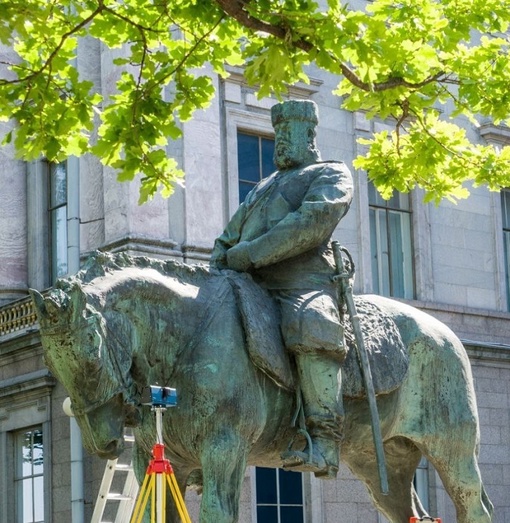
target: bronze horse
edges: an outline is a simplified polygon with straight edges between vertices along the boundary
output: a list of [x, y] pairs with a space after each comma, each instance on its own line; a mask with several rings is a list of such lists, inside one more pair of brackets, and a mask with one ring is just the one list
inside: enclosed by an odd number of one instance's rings
[[[290, 422], [295, 410], [295, 394], [279, 386], [253, 364], [245, 348], [245, 337], [234, 292], [224, 276], [209, 269], [168, 262], [98, 253], [76, 277], [60, 281], [46, 298], [33, 291], [47, 365], [68, 390], [86, 449], [105, 458], [117, 457], [123, 450], [123, 432], [126, 424], [135, 426], [135, 466], [139, 480], [143, 478], [155, 437], [155, 421], [150, 409], [139, 407], [142, 388], [154, 383], [178, 388], [179, 404], [164, 415], [164, 440], [181, 489], [193, 483], [202, 486], [200, 523], [232, 523], [238, 521], [239, 496], [246, 465], [281, 467], [280, 455], [295, 434]], [[392, 523], [408, 523], [410, 517], [425, 515], [411, 482], [422, 455], [434, 465], [456, 507], [458, 523], [491, 523], [492, 506], [483, 487], [478, 466], [479, 426], [470, 366], [462, 343], [445, 325], [408, 305], [375, 296], [363, 297], [395, 322], [409, 357], [409, 368], [399, 387], [377, 398], [388, 473], [389, 495], [380, 494], [368, 405], [365, 399], [345, 397], [345, 439], [341, 447], [341, 459], [366, 485], [375, 505]], [[168, 522], [178, 521], [177, 514], [168, 514]]]

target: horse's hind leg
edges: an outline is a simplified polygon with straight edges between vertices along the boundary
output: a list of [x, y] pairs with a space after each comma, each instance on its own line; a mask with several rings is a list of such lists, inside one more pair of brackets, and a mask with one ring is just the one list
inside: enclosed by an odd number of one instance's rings
[[490, 523], [492, 519], [493, 506], [488, 497], [483, 486], [477, 462], [477, 455], [475, 438], [469, 438], [469, 430], [464, 430], [455, 441], [454, 446], [451, 442], [437, 442], [432, 451], [427, 450], [428, 458], [436, 469], [444, 485], [456, 508], [458, 523]]
[[208, 439], [204, 444], [202, 454], [203, 490], [200, 511], [200, 523], [233, 523], [238, 522], [239, 498], [246, 467], [247, 451], [245, 441], [236, 433], [224, 433]]
[[421, 457], [421, 451], [410, 441], [403, 438], [394, 438], [384, 443], [386, 467], [388, 479], [389, 491], [387, 495], [381, 494], [378, 467], [374, 456], [370, 458], [363, 452], [357, 452], [354, 458], [349, 455], [347, 460], [352, 471], [365, 482], [376, 507], [386, 516], [391, 523], [408, 523], [411, 516], [422, 517], [426, 514], [420, 503], [413, 486], [413, 477]]

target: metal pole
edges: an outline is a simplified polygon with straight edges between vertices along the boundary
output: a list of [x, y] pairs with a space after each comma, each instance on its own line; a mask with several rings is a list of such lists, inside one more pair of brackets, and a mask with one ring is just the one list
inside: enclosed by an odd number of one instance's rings
[[[67, 159], [67, 236], [68, 240], [67, 253], [67, 273], [71, 275], [77, 273], [80, 268], [80, 225], [79, 221], [80, 203], [79, 181], [80, 169], [79, 158], [72, 156]], [[70, 436], [71, 478], [71, 500], [72, 514], [71, 518], [73, 523], [84, 523], [84, 477], [83, 448], [81, 432], [75, 419], [70, 418]]]
[[[166, 486], [163, 473], [158, 472], [156, 475], [156, 523], [165, 523], [164, 490]], [[164, 408], [162, 407], [155, 407], [156, 417], [156, 426], [157, 442], [163, 445], [162, 419]]]
[[360, 362], [361, 369], [364, 380], [371, 416], [373, 440], [374, 442], [380, 482], [380, 489], [382, 494], [387, 495], [389, 490], [381, 430], [371, 371], [366, 349], [364, 342], [363, 335], [352, 292], [352, 286], [350, 282], [350, 275], [345, 269], [342, 254], [342, 249], [337, 241], [332, 242], [335, 261], [338, 273], [334, 278], [342, 286], [343, 296], [352, 324], [357, 352]]

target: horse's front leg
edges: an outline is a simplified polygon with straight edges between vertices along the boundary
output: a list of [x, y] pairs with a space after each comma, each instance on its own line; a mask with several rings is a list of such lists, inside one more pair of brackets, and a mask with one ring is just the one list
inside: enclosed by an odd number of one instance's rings
[[204, 443], [201, 457], [203, 476], [203, 491], [200, 512], [200, 523], [237, 523], [239, 514], [239, 498], [246, 468], [247, 452], [247, 443], [241, 436], [233, 432], [223, 432], [207, 439]]

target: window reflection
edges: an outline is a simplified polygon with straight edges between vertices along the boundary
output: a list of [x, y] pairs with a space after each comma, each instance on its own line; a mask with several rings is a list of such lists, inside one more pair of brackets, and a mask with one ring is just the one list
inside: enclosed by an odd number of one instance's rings
[[256, 485], [257, 523], [304, 523], [304, 502], [302, 476], [301, 473], [276, 469], [256, 467]]
[[57, 278], [67, 275], [68, 269], [67, 249], [68, 245], [67, 230], [67, 162], [58, 164], [53, 163], [49, 164], [50, 195], [49, 200], [50, 230], [52, 282], [55, 282]]
[[16, 452], [16, 462], [15, 491], [17, 500], [16, 507], [16, 523], [44, 523], [44, 458], [43, 435], [41, 428], [34, 428], [34, 429], [17, 433], [15, 438]]
[[241, 132], [238, 132], [237, 136], [238, 146], [238, 162], [239, 184], [239, 203], [243, 202], [249, 192], [259, 181], [268, 176], [275, 171], [274, 158], [274, 139]]

